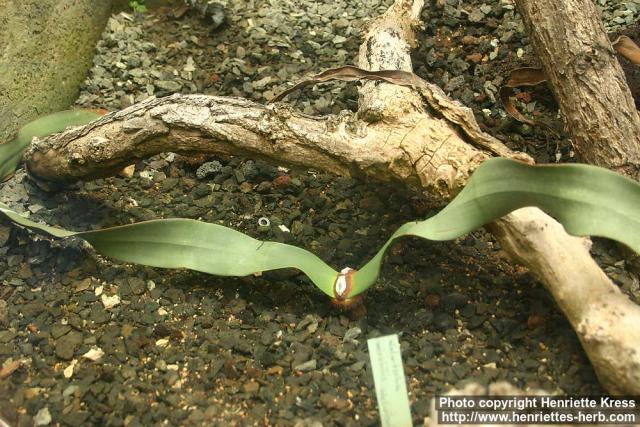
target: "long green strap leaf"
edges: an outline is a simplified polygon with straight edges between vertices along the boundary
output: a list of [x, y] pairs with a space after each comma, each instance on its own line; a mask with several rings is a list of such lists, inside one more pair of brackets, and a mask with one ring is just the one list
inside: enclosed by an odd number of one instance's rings
[[405, 236], [414, 236], [439, 241], [455, 239], [522, 207], [535, 206], [545, 210], [563, 224], [569, 234], [581, 236], [587, 235], [605, 237], [624, 243], [640, 254], [640, 184], [603, 168], [580, 164], [548, 165], [532, 166], [506, 158], [494, 158], [483, 163], [476, 171], [458, 196], [438, 214], [424, 221], [406, 223], [398, 229], [373, 258], [354, 274], [351, 297], [363, 292], [377, 279], [385, 251], [395, 239]]
[[296, 268], [302, 271], [327, 295], [333, 296], [332, 286], [337, 273], [314, 254], [301, 248], [276, 242], [263, 242], [224, 226], [188, 219], [175, 219], [155, 220], [87, 232], [73, 232], [40, 224], [23, 217], [0, 203], [0, 211], [16, 223], [32, 229], [38, 229], [56, 237], [79, 237], [90, 243], [97, 252], [121, 261], [166, 268], [185, 268], [223, 276], [244, 276], [259, 272], [285, 268]]
[[[544, 209], [559, 220], [570, 234], [602, 236], [622, 242], [640, 254], [640, 184], [605, 169], [587, 165], [560, 165], [530, 166], [507, 158], [496, 158], [487, 161], [479, 167], [460, 194], [436, 216], [423, 221], [406, 223], [397, 230], [372, 259], [359, 270], [349, 275], [348, 291], [342, 298], [351, 298], [363, 292], [376, 282], [385, 252], [395, 239], [406, 236], [415, 236], [433, 240], [450, 240], [464, 235], [516, 209], [527, 206], [536, 206]], [[331, 297], [337, 296], [334, 287], [339, 274], [311, 252], [294, 246], [273, 242], [263, 242], [223, 226], [187, 219], [157, 220], [87, 232], [73, 232], [36, 223], [22, 216], [0, 203], [0, 212], [16, 223], [61, 238], [75, 236], [85, 239], [101, 254], [123, 261], [165, 268], [186, 268], [217, 275], [238, 276], [281, 268], [297, 268], [306, 274], [318, 288]], [[0, 170], [14, 171], [17, 162], [6, 152], [0, 151]]]

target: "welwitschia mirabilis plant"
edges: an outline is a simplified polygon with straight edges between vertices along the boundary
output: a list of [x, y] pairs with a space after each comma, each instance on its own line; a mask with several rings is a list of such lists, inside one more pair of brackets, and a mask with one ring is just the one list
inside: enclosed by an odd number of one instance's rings
[[[602, 168], [576, 164], [532, 166], [506, 158], [494, 158], [483, 163], [476, 171], [460, 194], [436, 215], [426, 220], [406, 223], [395, 232], [372, 259], [358, 270], [344, 269], [338, 273], [311, 252], [294, 246], [273, 242], [263, 242], [223, 226], [189, 219], [156, 220], [87, 232], [74, 232], [35, 223], [0, 203], [0, 212], [17, 224], [60, 238], [75, 236], [85, 239], [101, 254], [123, 261], [165, 268], [187, 268], [216, 275], [239, 276], [282, 268], [295, 268], [307, 275], [316, 286], [326, 294], [340, 301], [346, 301], [362, 293], [376, 282], [386, 250], [396, 239], [406, 236], [414, 236], [432, 240], [450, 240], [464, 235], [516, 209], [527, 206], [538, 206], [559, 220], [570, 234], [607, 237], [624, 243], [640, 254], [640, 193], [640, 184]], [[0, 146], [0, 171], [16, 168], [15, 155], [7, 157], [6, 153], [15, 153], [15, 149]]]

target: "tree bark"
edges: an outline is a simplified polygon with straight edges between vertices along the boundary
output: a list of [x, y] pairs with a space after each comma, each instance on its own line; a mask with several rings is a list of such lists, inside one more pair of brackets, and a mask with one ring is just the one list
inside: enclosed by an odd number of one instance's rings
[[[247, 100], [196, 95], [151, 99], [119, 112], [110, 114], [93, 123], [35, 142], [25, 157], [31, 174], [50, 180], [83, 179], [112, 174], [138, 159], [164, 151], [219, 153], [263, 157], [300, 166], [319, 168], [336, 173], [404, 183], [419, 187], [433, 197], [444, 200], [456, 195], [471, 173], [482, 161], [495, 154], [518, 157], [501, 143], [480, 130], [470, 110], [448, 97], [438, 88], [425, 82], [412, 88], [377, 82], [362, 87], [358, 114], [344, 113], [339, 116], [308, 117], [283, 104], [264, 106]], [[640, 394], [640, 383], [637, 376], [640, 354], [640, 339], [616, 330], [619, 320], [629, 324], [640, 321], [640, 309], [619, 292], [591, 258], [584, 244], [589, 240], [569, 236], [559, 223], [538, 209], [530, 208], [516, 211], [494, 224], [491, 228], [506, 250], [541, 278], [574, 327], [603, 384], [613, 393]], [[375, 70], [397, 67], [411, 71], [409, 52], [422, 5], [422, 0], [396, 0], [395, 4], [381, 17], [371, 23], [359, 55], [360, 66]], [[619, 304], [598, 304], [612, 295]], [[568, 297], [579, 292], [585, 292], [582, 298]]]
[[515, 0], [522, 16], [535, 51], [540, 60], [566, 123], [566, 128], [582, 161], [611, 169], [635, 179], [640, 180], [640, 119], [621, 67], [605, 31], [594, 1], [590, 0]]
[[[344, 112], [339, 116], [317, 118], [304, 115], [283, 104], [262, 105], [248, 100], [200, 95], [175, 95], [169, 97], [147, 100], [116, 113], [110, 114], [89, 125], [35, 142], [26, 155], [27, 168], [33, 177], [51, 181], [71, 181], [112, 175], [127, 165], [161, 152], [227, 154], [272, 159], [287, 165], [318, 168], [348, 176], [367, 176], [379, 181], [394, 181], [430, 189], [436, 199], [445, 200], [458, 190], [472, 172], [488, 155], [469, 146], [445, 123], [421, 117], [410, 117], [401, 125], [382, 123], [370, 124], [360, 121], [350, 113]], [[433, 154], [444, 145], [443, 156]]]
[[11, 139], [19, 127], [43, 114], [67, 109], [77, 97], [79, 89], [92, 62], [96, 44], [110, 15], [111, 9], [111, 0], [8, 0], [0, 2], [0, 143]]

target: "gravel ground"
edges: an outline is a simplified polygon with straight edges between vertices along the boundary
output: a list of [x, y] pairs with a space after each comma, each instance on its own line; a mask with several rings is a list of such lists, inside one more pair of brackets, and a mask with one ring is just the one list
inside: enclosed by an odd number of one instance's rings
[[[172, 271], [120, 264], [96, 255], [80, 241], [49, 242], [0, 221], [0, 362], [7, 373], [0, 381], [0, 413], [13, 425], [282, 425], [289, 426], [377, 425], [377, 410], [365, 339], [389, 333], [399, 333], [415, 424], [422, 425], [433, 395], [474, 381], [485, 384], [504, 379], [521, 388], [540, 388], [551, 393], [592, 394], [603, 393], [572, 329], [541, 285], [528, 274], [504, 259], [498, 244], [481, 231], [453, 242], [404, 241], [390, 250], [380, 282], [365, 298], [367, 313], [340, 313], [306, 279], [295, 272], [281, 271], [248, 278], [220, 278], [188, 271]], [[335, 267], [358, 266], [403, 222], [429, 215], [437, 208], [405, 190], [342, 178], [315, 171], [295, 171], [248, 159], [190, 158], [167, 154], [137, 164], [133, 177], [96, 180], [53, 194], [42, 193], [19, 173], [0, 188], [0, 200], [45, 222], [75, 229], [91, 229], [155, 218], [186, 217], [224, 224], [259, 238], [289, 242], [311, 249]], [[228, 1], [226, 24], [214, 31], [195, 13], [173, 21], [159, 12], [142, 15], [117, 14], [110, 22], [77, 104], [118, 109], [149, 96], [196, 92], [245, 97], [264, 101], [305, 75], [354, 61], [365, 22], [383, 12], [390, 1], [337, 0], [329, 4], [295, 1]], [[543, 139], [538, 131], [510, 121], [493, 98], [507, 70], [532, 59], [521, 23], [509, 1], [435, 1], [423, 11], [427, 25], [415, 55], [416, 71], [474, 108], [488, 130], [541, 159], [570, 159], [570, 149], [562, 142]], [[336, 84], [302, 91], [290, 101], [309, 114], [328, 114], [356, 106], [355, 85]], [[625, 270], [624, 258], [615, 246], [602, 243], [597, 246], [598, 258], [616, 281], [637, 299], [638, 275]], [[630, 24], [637, 18], [638, 2], [600, 2], [611, 25]], [[556, 124], [553, 101], [544, 89], [534, 90], [531, 111]], [[270, 218], [269, 227], [258, 226], [260, 217]]]

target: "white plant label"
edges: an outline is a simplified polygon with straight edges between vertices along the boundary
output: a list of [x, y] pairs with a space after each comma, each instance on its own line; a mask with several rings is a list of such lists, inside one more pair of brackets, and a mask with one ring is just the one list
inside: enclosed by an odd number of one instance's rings
[[368, 346], [382, 427], [412, 427], [411, 415], [401, 354], [400, 346], [397, 334], [368, 339]]

